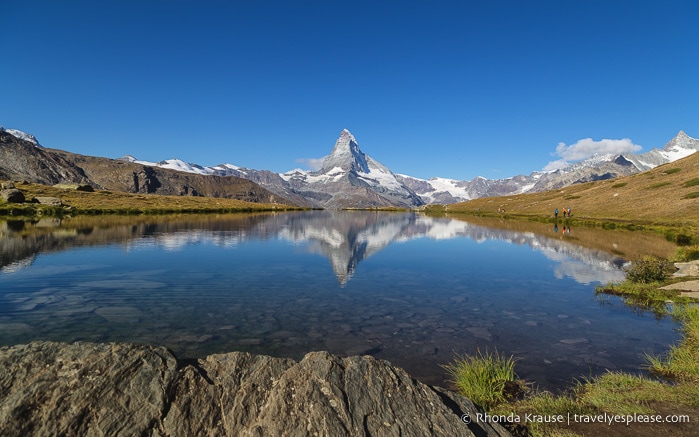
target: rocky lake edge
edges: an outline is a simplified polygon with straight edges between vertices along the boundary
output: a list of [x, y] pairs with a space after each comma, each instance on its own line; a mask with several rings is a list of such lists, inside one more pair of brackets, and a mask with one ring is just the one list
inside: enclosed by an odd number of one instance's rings
[[501, 425], [465, 420], [482, 412], [467, 398], [447, 390], [421, 383], [390, 363], [367, 356], [340, 357], [324, 352], [310, 352], [300, 361], [239, 352], [211, 355], [203, 359], [179, 359], [166, 348], [122, 343], [85, 343], [34, 342], [0, 349], [0, 435], [273, 435], [301, 436], [310, 435], [402, 435], [406, 436], [449, 435], [505, 436], [509, 434]]

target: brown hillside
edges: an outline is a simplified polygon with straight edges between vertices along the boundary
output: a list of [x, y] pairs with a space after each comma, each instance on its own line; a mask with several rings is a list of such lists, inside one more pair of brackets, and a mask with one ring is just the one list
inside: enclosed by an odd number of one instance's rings
[[657, 167], [651, 170], [633, 175], [607, 180], [568, 186], [560, 190], [509, 196], [482, 198], [448, 206], [444, 209], [451, 212], [498, 214], [498, 208], [504, 208], [507, 215], [538, 216], [553, 217], [554, 208], [559, 208], [561, 219], [563, 208], [571, 207], [573, 219], [586, 219], [619, 221], [637, 223], [682, 225], [699, 226], [699, 153], [695, 153], [683, 159]]
[[0, 199], [0, 216], [5, 214], [16, 215], [32, 215], [42, 210], [41, 205], [30, 201], [37, 197], [54, 197], [61, 200], [64, 212], [93, 213], [137, 214], [144, 213], [157, 213], [236, 212], [273, 211], [294, 210], [301, 209], [291, 205], [273, 203], [251, 202], [243, 200], [230, 198], [215, 198], [199, 196], [174, 196], [151, 194], [130, 193], [102, 190], [91, 192], [86, 192], [74, 189], [23, 182], [16, 182], [15, 187], [21, 191], [27, 200], [25, 204], [9, 204]]
[[292, 205], [299, 203], [299, 199], [290, 200], [276, 194], [249, 180], [231, 176], [208, 176], [182, 172], [107, 158], [82, 155], [55, 149], [37, 147], [0, 130], [0, 180], [24, 180], [34, 183], [52, 185], [59, 183], [70, 183], [89, 184], [94, 188], [131, 193], [224, 198], [242, 200], [249, 202]]

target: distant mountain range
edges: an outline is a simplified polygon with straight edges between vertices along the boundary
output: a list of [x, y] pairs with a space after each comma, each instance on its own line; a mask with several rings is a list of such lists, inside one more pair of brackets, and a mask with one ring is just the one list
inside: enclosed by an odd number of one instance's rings
[[[598, 155], [554, 171], [540, 171], [503, 179], [489, 179], [478, 177], [469, 181], [443, 178], [421, 179], [394, 173], [387, 167], [362, 152], [354, 136], [346, 129], [342, 131], [330, 155], [325, 157], [321, 169], [316, 171], [294, 170], [284, 173], [251, 169], [231, 164], [223, 164], [211, 167], [188, 163], [175, 159], [153, 162], [141, 161], [130, 155], [115, 160], [82, 156], [52, 149], [43, 149], [33, 136], [17, 130], [3, 129], [0, 134], [9, 134], [26, 144], [45, 151], [50, 150], [64, 160], [60, 163], [49, 160], [48, 171], [54, 174], [53, 181], [91, 183], [95, 188], [112, 187], [122, 191], [221, 197], [233, 197], [226, 186], [231, 184], [231, 178], [251, 180], [269, 193], [257, 197], [304, 206], [332, 209], [351, 208], [400, 207], [416, 208], [426, 204], [450, 204], [478, 198], [546, 191], [578, 183], [613, 178], [637, 173], [689, 155], [699, 150], [699, 140], [689, 137], [682, 130], [661, 149], [655, 149], [642, 154]], [[0, 160], [0, 177], [17, 178], [25, 173], [32, 182], [41, 182], [41, 169], [32, 169], [28, 160], [25, 170], [16, 164], [8, 173], [6, 159]], [[88, 168], [96, 168], [95, 159], [103, 170], [108, 167], [113, 180], [105, 181], [104, 170], [98, 174]], [[0, 157], [8, 153], [0, 149]], [[9, 161], [18, 164], [16, 158]]]
[[650, 169], [656, 166], [682, 158], [699, 150], [699, 140], [689, 137], [682, 130], [661, 149], [655, 149], [642, 154], [600, 154], [554, 171], [536, 171], [528, 175], [522, 175], [501, 179], [489, 179], [478, 177], [471, 180], [457, 180], [437, 177], [427, 180], [391, 172], [386, 166], [376, 161], [361, 151], [354, 136], [346, 128], [341, 133], [330, 155], [325, 157], [321, 170], [314, 171], [295, 170], [280, 174], [224, 164], [212, 167], [206, 167], [173, 159], [154, 163], [137, 160], [130, 156], [121, 158], [130, 161], [188, 172], [211, 175], [232, 175], [249, 179], [282, 196], [298, 195], [304, 198], [313, 206], [333, 208], [392, 206], [417, 207], [426, 204], [452, 204], [477, 198], [518, 194], [556, 189], [572, 184], [625, 176]]
[[625, 176], [648, 170], [655, 167], [690, 155], [699, 150], [699, 140], [690, 137], [681, 131], [661, 149], [655, 148], [648, 152], [640, 154], [599, 154], [554, 171], [535, 171], [528, 175], [520, 175], [503, 179], [488, 179], [479, 177], [469, 181], [440, 178], [433, 178], [429, 180], [418, 179], [405, 175], [398, 175], [398, 179], [418, 194], [425, 203], [451, 204], [483, 197], [501, 196], [553, 190], [574, 184]]

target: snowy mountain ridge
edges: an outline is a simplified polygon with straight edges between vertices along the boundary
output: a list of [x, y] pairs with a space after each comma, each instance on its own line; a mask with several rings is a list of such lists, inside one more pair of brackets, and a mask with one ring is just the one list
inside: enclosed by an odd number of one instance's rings
[[[400, 198], [395, 206], [416, 206], [435, 203], [448, 204], [484, 197], [519, 194], [560, 188], [570, 184], [617, 177], [651, 169], [659, 165], [685, 157], [699, 150], [699, 140], [690, 137], [682, 130], [661, 149], [655, 148], [648, 152], [640, 154], [598, 154], [555, 170], [535, 171], [528, 175], [521, 175], [500, 179], [489, 179], [479, 176], [470, 180], [460, 180], [438, 177], [422, 179], [403, 174], [395, 174], [389, 169], [361, 151], [355, 138], [347, 129], [343, 129], [330, 155], [325, 157], [321, 169], [317, 171], [296, 169], [283, 173], [274, 174], [269, 172], [264, 179], [259, 176], [260, 171], [229, 164], [206, 167], [174, 159], [167, 160], [156, 163], [136, 160], [130, 156], [121, 158], [142, 164], [207, 175], [233, 175], [254, 180], [269, 189], [277, 188], [277, 194], [283, 195], [295, 192], [307, 197], [310, 191], [329, 194], [333, 185], [349, 178], [351, 186], [367, 188], [376, 193], [392, 192]], [[326, 199], [322, 200], [316, 199], [311, 202], [314, 206], [333, 207], [333, 202]], [[419, 196], [419, 200], [414, 200], [413, 195]]]
[[31, 143], [38, 147], [43, 147], [39, 143], [35, 136], [19, 130], [13, 129], [6, 129], [0, 126], [0, 130], [8, 133], [19, 139], [30, 142]]
[[[682, 130], [661, 149], [655, 148], [646, 153], [598, 154], [555, 170], [535, 171], [528, 175], [521, 175], [500, 179], [489, 179], [479, 176], [471, 180], [460, 180], [438, 177], [422, 179], [403, 174], [395, 174], [387, 167], [361, 151], [356, 139], [347, 129], [343, 129], [330, 154], [323, 159], [321, 169], [314, 171], [297, 169], [282, 173], [247, 168], [228, 163], [214, 166], [205, 166], [186, 162], [177, 158], [154, 162], [139, 160], [130, 154], [118, 159], [148, 167], [163, 168], [203, 176], [233, 176], [250, 180], [277, 195], [298, 205], [332, 209], [347, 208], [402, 207], [412, 208], [427, 204], [450, 204], [482, 197], [502, 196], [558, 189], [572, 184], [613, 178], [637, 173], [687, 156], [699, 150], [699, 140], [690, 137]], [[0, 127], [1, 131], [43, 149], [34, 136], [22, 131]]]
[[478, 177], [471, 180], [458, 180], [442, 178], [421, 179], [399, 174], [399, 179], [414, 190], [427, 203], [453, 203], [470, 200], [475, 198], [519, 194], [557, 189], [567, 185], [628, 175], [647, 170], [686, 157], [699, 150], [699, 140], [688, 136], [684, 131], [681, 131], [661, 149], [655, 148], [648, 152], [640, 154], [596, 154], [586, 159], [556, 170], [536, 171], [528, 175], [519, 175], [508, 178], [493, 180]]

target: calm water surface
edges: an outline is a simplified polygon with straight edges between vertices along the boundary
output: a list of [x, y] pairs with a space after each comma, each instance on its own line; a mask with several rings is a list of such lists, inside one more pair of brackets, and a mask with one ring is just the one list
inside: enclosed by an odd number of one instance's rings
[[[168, 346], [180, 357], [201, 357], [207, 354], [240, 350], [299, 359], [308, 351], [327, 350], [340, 355], [369, 354], [402, 367], [424, 382], [445, 385], [447, 376], [441, 367], [456, 356], [494, 349], [517, 358], [517, 373], [545, 389], [563, 388], [575, 378], [603, 373], [606, 369], [639, 372], [646, 352], [659, 354], [678, 338], [675, 324], [628, 308], [615, 298], [596, 299], [594, 285], [621, 280], [624, 248], [614, 242], [615, 254], [582, 246], [574, 230], [552, 228], [536, 232], [484, 226], [448, 218], [432, 218], [411, 213], [314, 212], [267, 215], [79, 219], [0, 223], [0, 346], [39, 340], [127, 341]], [[621, 236], [609, 231], [599, 231], [604, 241]]]

